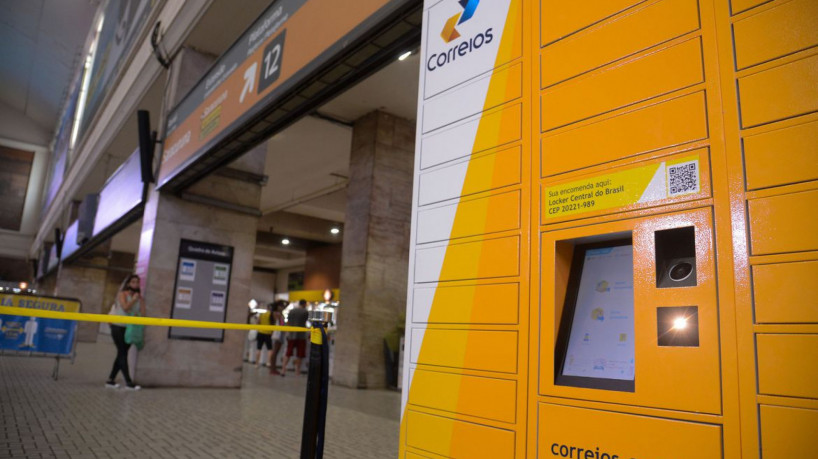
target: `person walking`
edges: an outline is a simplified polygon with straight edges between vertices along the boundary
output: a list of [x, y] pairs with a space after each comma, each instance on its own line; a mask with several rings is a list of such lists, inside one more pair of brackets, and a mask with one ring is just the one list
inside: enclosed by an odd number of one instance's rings
[[[310, 332], [287, 332], [287, 348], [282, 366], [281, 376], [285, 376], [289, 360], [295, 351], [296, 356], [294, 360], [295, 372], [296, 376], [301, 375], [301, 364], [302, 360], [306, 355], [306, 341]], [[308, 319], [308, 312], [306, 308], [307, 304], [306, 300], [301, 299], [296, 307], [289, 312], [287, 319], [287, 326], [305, 327]]]
[[[284, 340], [284, 332], [277, 330], [272, 333], [273, 348], [270, 357], [270, 374], [279, 374], [276, 364], [278, 355], [283, 344]], [[282, 311], [287, 305], [286, 301], [280, 300], [273, 303], [272, 324], [279, 326], [285, 325], [285, 320]]]
[[[120, 386], [115, 381], [120, 370], [128, 390], [141, 390], [140, 386], [135, 384], [131, 378], [128, 365], [128, 351], [130, 347], [125, 338], [126, 324], [110, 323], [111, 335], [117, 350], [117, 355], [114, 361], [113, 366], [105, 387], [115, 389]], [[109, 315], [120, 316], [128, 316], [138, 312], [142, 316], [146, 315], [145, 305], [141, 293], [139, 275], [131, 274], [123, 281]]]

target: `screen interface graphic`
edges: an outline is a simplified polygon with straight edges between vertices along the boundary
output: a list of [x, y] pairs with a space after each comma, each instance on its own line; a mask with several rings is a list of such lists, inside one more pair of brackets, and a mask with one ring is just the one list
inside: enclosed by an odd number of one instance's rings
[[632, 381], [635, 373], [634, 330], [633, 257], [632, 244], [586, 250], [585, 254], [571, 329], [562, 374], [568, 376], [610, 379]]

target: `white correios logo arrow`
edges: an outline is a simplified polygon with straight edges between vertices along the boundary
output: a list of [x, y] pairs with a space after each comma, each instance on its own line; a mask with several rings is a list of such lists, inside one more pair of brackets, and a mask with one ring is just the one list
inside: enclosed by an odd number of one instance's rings
[[245, 96], [255, 88], [255, 81], [257, 66], [257, 62], [254, 62], [251, 66], [247, 68], [245, 72], [243, 77], [245, 82], [240, 96], [240, 103], [243, 103]]

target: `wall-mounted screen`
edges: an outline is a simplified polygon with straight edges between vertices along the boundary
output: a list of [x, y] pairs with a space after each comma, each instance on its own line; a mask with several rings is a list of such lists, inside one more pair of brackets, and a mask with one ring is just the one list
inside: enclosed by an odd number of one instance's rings
[[43, 246], [40, 250], [40, 256], [37, 269], [37, 276], [36, 274], [37, 279], [41, 279], [48, 271], [48, 264], [50, 251]]
[[137, 148], [108, 180], [99, 194], [99, 201], [95, 217], [93, 235], [95, 237], [107, 229], [142, 203], [144, 196], [144, 185], [141, 178], [140, 150]]
[[62, 256], [63, 261], [69, 257], [75, 252], [79, 249], [80, 245], [78, 242], [78, 237], [77, 233], [78, 229], [78, 222], [76, 219], [66, 230], [63, 243], [61, 256]]
[[633, 248], [631, 240], [619, 240], [610, 242], [580, 245], [575, 248], [563, 314], [558, 337], [555, 362], [557, 363], [555, 383], [559, 385], [626, 391], [634, 391], [635, 367], [633, 268]]

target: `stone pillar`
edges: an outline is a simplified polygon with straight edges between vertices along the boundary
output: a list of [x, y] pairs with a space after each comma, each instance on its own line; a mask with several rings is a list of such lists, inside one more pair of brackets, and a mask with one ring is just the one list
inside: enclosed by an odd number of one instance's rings
[[403, 316], [406, 306], [408, 255], [411, 215], [415, 127], [413, 122], [377, 111], [360, 118], [354, 125], [350, 163], [350, 177], [347, 195], [347, 207], [344, 231], [341, 278], [341, 307], [339, 312], [334, 365], [334, 382], [341, 385], [360, 388], [380, 388], [386, 385], [383, 340], [387, 334], [403, 323]]
[[[137, 272], [143, 277], [144, 291], [149, 316], [169, 318], [171, 314], [180, 242], [182, 238], [203, 242], [232, 246], [234, 251], [228, 298], [226, 322], [244, 323], [247, 315], [247, 302], [250, 296], [253, 257], [258, 216], [182, 199], [175, 196], [153, 190], [149, 194], [144, 214], [139, 252], [137, 256]], [[247, 333], [239, 331], [225, 331], [223, 343], [191, 340], [168, 339], [168, 329], [163, 327], [148, 327], [145, 334], [145, 347], [139, 354], [134, 374], [136, 382], [148, 386], [216, 387], [239, 387], [241, 383], [242, 354]], [[258, 209], [260, 204], [261, 185], [212, 174], [185, 191], [198, 197], [241, 207]], [[170, 100], [177, 100], [197, 78], [190, 78], [191, 72], [201, 77], [208, 62], [199, 54], [186, 49], [175, 59], [174, 80], [170, 83], [176, 95]], [[264, 168], [267, 147], [260, 145], [229, 166], [234, 169], [256, 173]]]
[[[85, 313], [102, 314], [107, 313], [104, 303], [108, 262], [108, 259], [103, 256], [81, 258], [81, 262], [61, 266], [56, 277], [55, 296], [79, 299], [82, 306], [81, 312]], [[99, 324], [94, 322], [79, 322], [77, 328], [77, 342], [96, 342]]]

